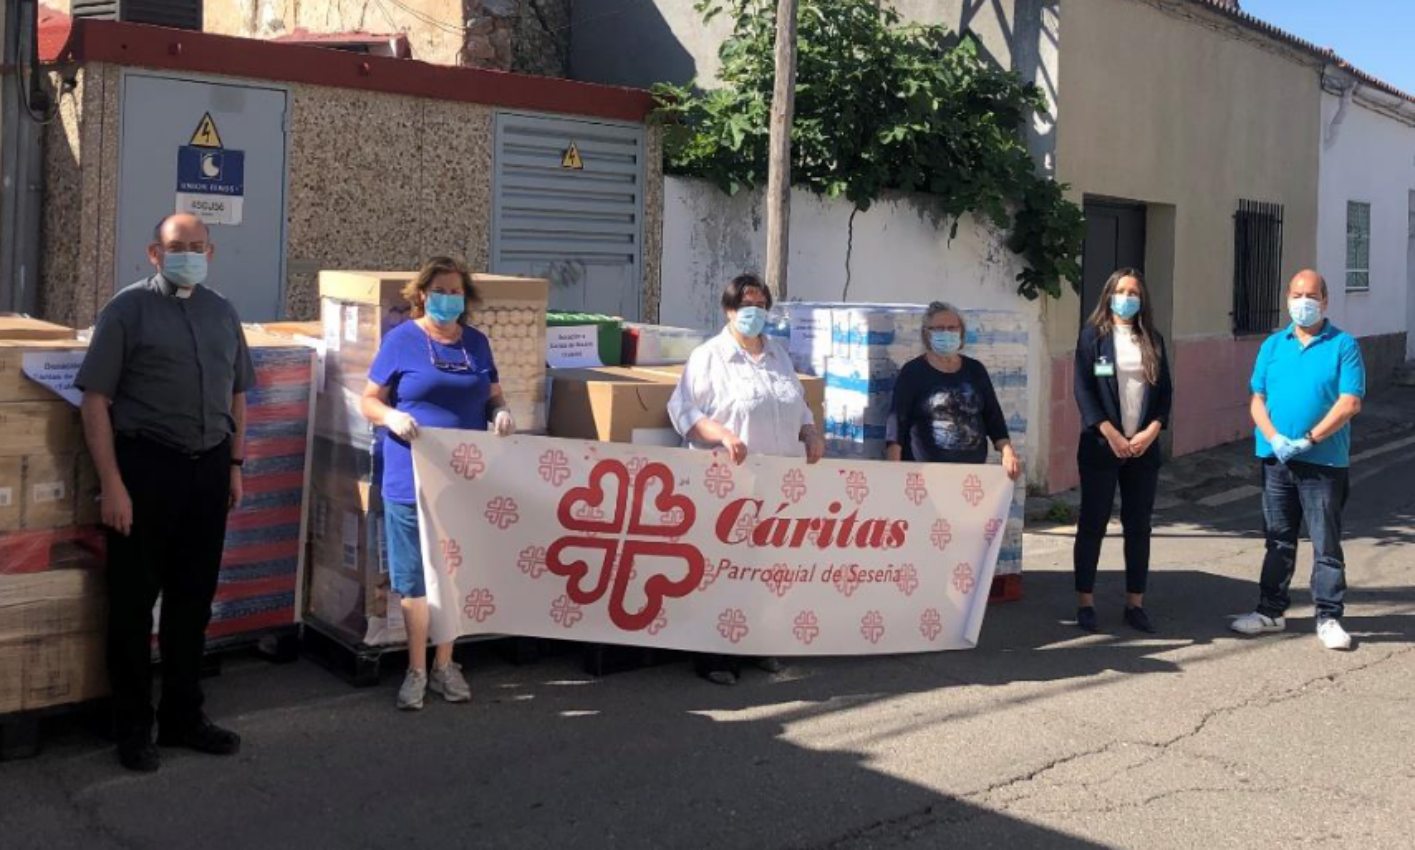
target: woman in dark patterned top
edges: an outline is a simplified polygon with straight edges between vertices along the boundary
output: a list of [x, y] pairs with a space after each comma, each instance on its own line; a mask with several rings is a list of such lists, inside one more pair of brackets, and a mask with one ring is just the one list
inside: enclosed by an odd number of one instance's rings
[[981, 464], [987, 461], [989, 441], [1001, 454], [1002, 464], [1010, 478], [1017, 480], [1023, 467], [1011, 443], [1005, 419], [988, 372], [981, 362], [960, 354], [966, 338], [966, 325], [960, 312], [949, 304], [933, 301], [926, 310], [921, 332], [925, 353], [903, 365], [896, 379], [887, 434], [889, 460]]

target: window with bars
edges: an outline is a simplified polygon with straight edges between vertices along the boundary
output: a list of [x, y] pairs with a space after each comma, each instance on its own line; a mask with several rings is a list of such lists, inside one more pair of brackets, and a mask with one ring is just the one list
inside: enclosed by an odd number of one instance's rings
[[1234, 219], [1234, 277], [1233, 330], [1237, 334], [1270, 332], [1278, 326], [1282, 310], [1281, 288], [1283, 205], [1247, 200], [1240, 200]]
[[1346, 291], [1368, 291], [1370, 287], [1370, 254], [1371, 208], [1369, 203], [1349, 201], [1347, 205], [1346, 258], [1345, 287]]

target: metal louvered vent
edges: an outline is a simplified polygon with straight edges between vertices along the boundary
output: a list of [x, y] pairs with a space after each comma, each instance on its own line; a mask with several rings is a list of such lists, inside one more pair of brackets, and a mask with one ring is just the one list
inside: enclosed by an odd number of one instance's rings
[[203, 0], [73, 0], [71, 11], [73, 18], [88, 18], [147, 24], [201, 31], [203, 21]]

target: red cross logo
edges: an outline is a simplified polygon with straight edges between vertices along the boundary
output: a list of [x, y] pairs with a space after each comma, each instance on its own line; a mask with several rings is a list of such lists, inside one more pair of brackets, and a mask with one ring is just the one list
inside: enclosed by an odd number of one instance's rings
[[873, 644], [877, 644], [885, 634], [885, 625], [883, 615], [877, 610], [870, 610], [862, 617], [860, 631], [863, 638]]
[[896, 583], [896, 585], [905, 596], [911, 596], [919, 588], [919, 581], [917, 569], [913, 563], [900, 565], [900, 575]]
[[987, 521], [985, 528], [985, 539], [987, 543], [991, 544], [1003, 526], [1003, 520], [996, 518], [992, 518]]
[[784, 473], [781, 489], [783, 497], [793, 504], [798, 503], [806, 493], [805, 477], [802, 470], [793, 468]]
[[723, 464], [714, 462], [705, 473], [704, 485], [708, 491], [712, 493], [720, 499], [725, 498], [735, 487], [730, 468]]
[[820, 628], [818, 618], [814, 611], [802, 611], [795, 619], [793, 625], [793, 633], [797, 640], [803, 644], [810, 645], [820, 635]]
[[965, 500], [974, 507], [978, 507], [984, 498], [985, 492], [980, 478], [974, 474], [970, 474], [965, 479], [962, 490], [962, 495]]
[[863, 471], [855, 470], [848, 473], [846, 479], [846, 493], [848, 498], [857, 505], [862, 504], [869, 492], [866, 476]]
[[562, 594], [552, 604], [550, 615], [552, 621], [561, 626], [568, 629], [574, 626], [584, 616], [580, 606], [571, 602], [567, 596]]
[[907, 499], [916, 506], [920, 505], [928, 496], [927, 489], [922, 472], [911, 472], [906, 475], [905, 494]]
[[976, 585], [973, 568], [969, 563], [964, 562], [957, 565], [954, 570], [953, 575], [953, 585], [958, 592], [964, 595], [970, 594]]
[[450, 462], [450, 468], [458, 475], [469, 480], [474, 480], [486, 469], [481, 450], [472, 443], [464, 443], [459, 445], [454, 449]]
[[717, 628], [720, 635], [732, 643], [737, 644], [751, 631], [745, 614], [741, 609], [731, 608], [724, 611], [719, 617]]
[[947, 520], [943, 519], [937, 519], [933, 525], [930, 534], [930, 540], [933, 545], [941, 551], [945, 550], [951, 541], [952, 537], [951, 530], [951, 526]]
[[937, 639], [943, 630], [941, 614], [937, 609], [929, 608], [924, 611], [920, 618], [920, 633], [931, 642]]
[[483, 515], [488, 522], [499, 530], [504, 531], [519, 521], [519, 508], [513, 497], [497, 496], [489, 501]]
[[466, 617], [478, 623], [484, 622], [495, 612], [494, 595], [488, 588], [474, 588], [465, 596], [463, 611]]
[[527, 547], [520, 552], [517, 562], [518, 569], [525, 574], [534, 579], [540, 578], [546, 571], [546, 548], [532, 545]]
[[449, 576], [453, 574], [462, 565], [463, 561], [459, 544], [453, 539], [444, 539], [439, 541], [442, 560], [444, 568]]
[[539, 458], [538, 473], [543, 480], [557, 488], [561, 487], [571, 474], [567, 455], [562, 449], [551, 449], [543, 453]]
[[[545, 554], [548, 571], [567, 579], [567, 600], [580, 605], [592, 605], [608, 594], [609, 620], [624, 631], [643, 631], [655, 622], [667, 598], [683, 598], [701, 583], [706, 567], [705, 558], [695, 546], [672, 541], [692, 529], [697, 509], [689, 497], [674, 492], [675, 484], [670, 468], [659, 462], [647, 462], [635, 476], [624, 462], [614, 459], [600, 460], [591, 471], [589, 485], [569, 489], [561, 499], [556, 514], [563, 528], [571, 532], [552, 543]], [[677, 578], [658, 571], [663, 561], [678, 561], [684, 566]], [[647, 520], [670, 515], [683, 517], [680, 523], [664, 524]], [[639, 610], [628, 610], [627, 599], [645, 598]], [[652, 559], [653, 567], [635, 568], [639, 559]], [[647, 577], [641, 582], [637, 579], [641, 572]], [[631, 581], [637, 592], [630, 594]]]

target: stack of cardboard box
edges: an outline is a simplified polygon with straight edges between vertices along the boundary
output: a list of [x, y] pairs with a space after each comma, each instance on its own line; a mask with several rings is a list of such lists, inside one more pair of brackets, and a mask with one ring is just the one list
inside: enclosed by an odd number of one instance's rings
[[102, 696], [106, 689], [103, 661], [104, 600], [101, 565], [102, 534], [97, 529], [96, 481], [85, 451], [78, 409], [24, 375], [25, 356], [58, 359], [84, 350], [71, 329], [27, 319], [0, 316], [0, 714], [43, 708]]
[[[306, 615], [332, 636], [348, 644], [374, 646], [400, 643], [405, 639], [399, 610], [390, 592], [383, 540], [382, 506], [379, 491], [379, 443], [361, 410], [360, 401], [372, 363], [385, 335], [410, 316], [411, 308], [402, 294], [414, 272], [323, 271], [320, 276], [323, 365], [311, 461], [313, 497], [310, 514], [310, 565]], [[545, 342], [549, 281], [478, 274], [473, 277], [480, 301], [469, 318], [488, 336], [504, 394], [520, 432], [545, 432]]]
[[[650, 367], [611, 367], [551, 370], [550, 436], [636, 444], [677, 446], [682, 443], [669, 417], [667, 406], [684, 368], [680, 365]], [[820, 378], [800, 375], [806, 401], [817, 421], [823, 418], [824, 382]]]

